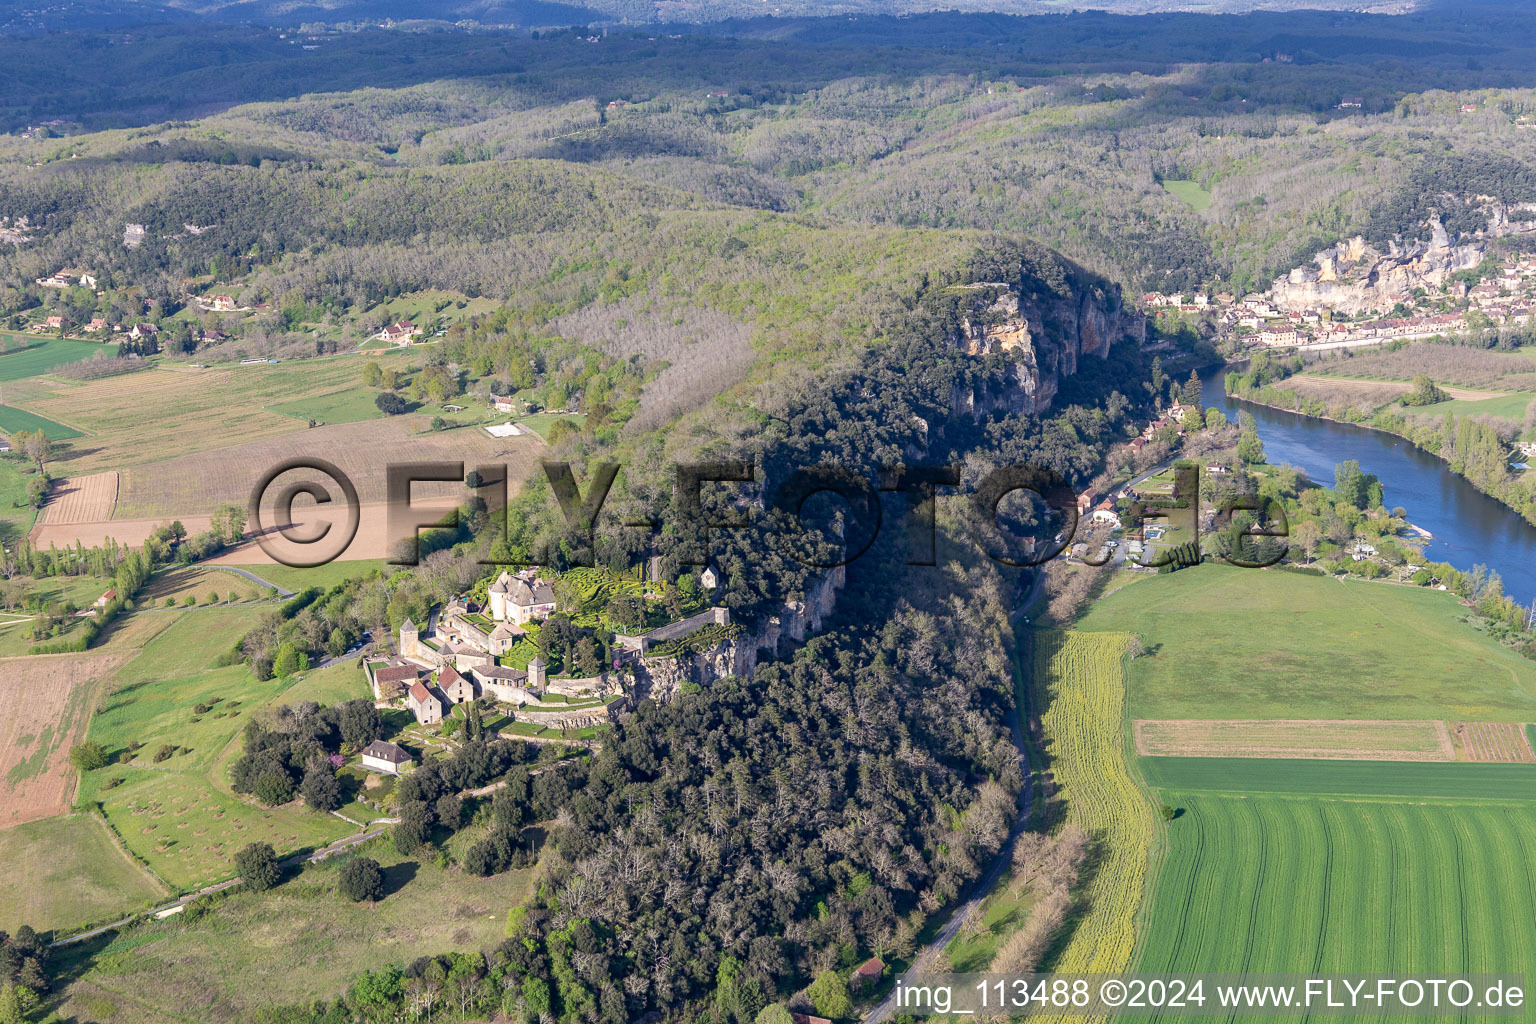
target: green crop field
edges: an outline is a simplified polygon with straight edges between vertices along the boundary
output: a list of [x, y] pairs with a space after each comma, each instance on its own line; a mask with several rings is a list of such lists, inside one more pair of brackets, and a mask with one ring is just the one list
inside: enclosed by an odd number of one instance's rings
[[1536, 973], [1536, 832], [1536, 803], [1465, 805], [1412, 800], [1374, 801], [1167, 792], [1163, 798], [1184, 811], [1169, 827], [1169, 849], [1155, 890], [1138, 970], [1147, 973], [1347, 973], [1374, 972], [1438, 976], [1450, 973]]
[[0, 430], [8, 434], [20, 431], [45, 431], [49, 438], [56, 440], [75, 438], [83, 436], [81, 431], [72, 428], [25, 410], [9, 406], [0, 405]]
[[1208, 209], [1211, 202], [1211, 194], [1200, 186], [1198, 182], [1191, 180], [1172, 180], [1164, 179], [1161, 184], [1172, 195], [1198, 212]]
[[1189, 571], [1143, 578], [1096, 603], [1079, 624], [1080, 630], [1138, 632], [1148, 653], [1131, 661], [1130, 716], [1137, 719], [1216, 718], [1437, 719], [1449, 721], [1536, 721], [1536, 665], [1461, 621], [1468, 613], [1452, 595], [1425, 589], [1205, 564]]
[[0, 353], [0, 382], [17, 380], [42, 374], [56, 366], [89, 358], [101, 353], [116, 354], [116, 347], [92, 342], [7, 335], [3, 335], [7, 350]]
[[67, 928], [105, 919], [143, 906], [166, 894], [141, 867], [115, 847], [110, 831], [98, 820], [89, 814], [72, 814], [34, 821], [0, 831], [0, 861], [12, 865], [27, 865], [27, 870], [0, 872], [0, 930], [13, 931], [23, 923], [38, 929]]
[[1449, 763], [1174, 757], [1142, 757], [1137, 760], [1147, 784], [1160, 788], [1182, 790], [1329, 795], [1394, 796], [1465, 800], [1513, 800], [1536, 799], [1536, 764], [1500, 763]]

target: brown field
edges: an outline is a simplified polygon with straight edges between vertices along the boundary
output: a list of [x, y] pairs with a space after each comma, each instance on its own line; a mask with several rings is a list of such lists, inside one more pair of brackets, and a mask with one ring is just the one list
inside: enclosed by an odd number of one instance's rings
[[1351, 760], [1454, 761], [1455, 751], [1445, 723], [1438, 721], [1274, 720], [1137, 720], [1133, 728], [1137, 754], [1149, 756], [1291, 758]]
[[[177, 458], [147, 466], [132, 466], [119, 473], [70, 479], [79, 483], [57, 516], [50, 513], [35, 526], [30, 536], [36, 546], [98, 545], [109, 539], [137, 546], [156, 528], [178, 518], [191, 535], [208, 529], [211, 510], [226, 502], [245, 506], [262, 474], [282, 460], [302, 456], [322, 458], [338, 466], [355, 484], [361, 502], [359, 533], [341, 556], [342, 560], [377, 559], [394, 554], [386, 536], [385, 487], [389, 462], [464, 462], [466, 470], [480, 463], [507, 466], [510, 498], [546, 449], [534, 435], [498, 440], [473, 427], [413, 435], [411, 416], [386, 420], [330, 425]], [[412, 497], [417, 506], [450, 509], [469, 495], [460, 484], [416, 484]], [[220, 564], [258, 564], [272, 561], [253, 542], [215, 559]], [[338, 516], [302, 497], [293, 508], [297, 524], [330, 521]], [[116, 478], [115, 517], [104, 515], [107, 476]], [[333, 484], [326, 484], [339, 501], [340, 494]], [[280, 483], [299, 478], [284, 475]]]
[[126, 653], [35, 656], [0, 660], [0, 701], [7, 710], [0, 718], [0, 829], [67, 812], [73, 799], [77, 773], [67, 762], [68, 750], [84, 736], [102, 681], [132, 656]]
[[108, 520], [112, 518], [117, 497], [119, 481], [117, 472], [108, 472], [65, 478], [55, 484], [48, 502], [38, 516], [38, 525], [74, 524]]
[[[1282, 387], [1325, 398], [1374, 401], [1378, 396], [1384, 396], [1376, 405], [1392, 400], [1412, 390], [1411, 383], [1401, 381], [1371, 380], [1304, 374], [1299, 374], [1286, 379]], [[1439, 384], [1440, 389], [1453, 399], [1467, 401], [1479, 401], [1502, 397], [1512, 392], [1480, 390]]]
[[1418, 374], [1425, 374], [1441, 386], [1453, 384], [1461, 387], [1510, 390], [1532, 390], [1532, 361], [1523, 354], [1498, 352], [1457, 345], [1443, 345], [1422, 341], [1397, 350], [1365, 349], [1329, 354], [1311, 365], [1314, 372], [1353, 378], [1392, 381], [1408, 381]]
[[[158, 527], [178, 519], [192, 535], [207, 530], [210, 523], [209, 515], [184, 515], [141, 519], [122, 519], [103, 522], [66, 524], [35, 527], [30, 536], [34, 545], [45, 548], [51, 545], [63, 548], [79, 542], [88, 547], [101, 545], [110, 539], [120, 544], [139, 546]], [[387, 535], [387, 505], [381, 502], [361, 504], [357, 534], [343, 551], [331, 561], [357, 561], [392, 557], [396, 553]], [[262, 546], [251, 540], [208, 560], [206, 564], [249, 566], [276, 562]], [[344, 514], [330, 514], [311, 505], [306, 509], [296, 502], [294, 512], [295, 527], [302, 531], [310, 531], [327, 522], [340, 530]], [[415, 506], [447, 512], [456, 507], [457, 500], [424, 498], [419, 495], [414, 499]], [[273, 537], [280, 553], [290, 551], [299, 556], [307, 556], [313, 553], [283, 545], [280, 537]], [[292, 564], [293, 559], [285, 558], [282, 564]], [[230, 588], [210, 587], [222, 591]]]
[[[267, 470], [288, 458], [316, 457], [333, 463], [353, 480], [362, 503], [382, 502], [386, 496], [386, 471], [390, 463], [425, 462], [464, 462], [466, 469], [482, 462], [508, 465], [509, 479], [515, 483], [527, 475], [544, 446], [534, 437], [496, 439], [475, 428], [413, 434], [419, 416], [330, 425], [129, 468], [122, 473], [117, 509], [121, 518], [208, 514], [221, 503], [247, 504], [256, 483]], [[430, 497], [464, 492], [453, 485], [416, 485], [415, 495]]]
[[[9, 403], [87, 432], [88, 436], [62, 441], [56, 464], [74, 476], [158, 461], [263, 438], [305, 431], [304, 422], [262, 407], [334, 392], [359, 383], [364, 361], [345, 356], [244, 367], [160, 368], [81, 384], [52, 378], [32, 378], [6, 385]], [[383, 366], [406, 370], [413, 362], [406, 353], [378, 352], [369, 356]]]
[[1455, 726], [1456, 738], [1470, 761], [1509, 762], [1536, 763], [1536, 755], [1531, 748], [1523, 726], [1515, 723], [1473, 723], [1461, 722]]
[[[395, 543], [411, 534], [407, 531], [398, 538], [389, 538], [387, 507], [384, 503], [368, 503], [361, 506], [357, 533], [344, 550], [330, 561], [360, 561], [394, 557], [398, 549]], [[214, 565], [254, 566], [278, 562], [256, 541], [249, 541], [208, 560], [205, 564]], [[296, 527], [303, 531], [314, 530], [317, 523], [328, 522], [340, 530], [344, 516], [324, 514], [312, 507], [306, 514], [295, 508], [294, 519]], [[286, 544], [280, 536], [269, 530], [268, 535], [276, 553], [281, 556], [281, 563], [291, 565], [298, 559], [310, 560], [310, 556], [321, 554]], [[437, 509], [444, 513], [454, 510], [457, 503], [450, 499], [425, 499], [418, 497], [413, 504], [424, 509]], [[290, 551], [294, 557], [286, 557]]]

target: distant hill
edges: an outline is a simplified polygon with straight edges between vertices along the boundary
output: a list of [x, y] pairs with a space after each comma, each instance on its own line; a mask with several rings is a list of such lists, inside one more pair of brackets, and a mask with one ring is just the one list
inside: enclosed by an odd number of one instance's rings
[[1015, 14], [1058, 14], [1074, 10], [1098, 10], [1123, 14], [1186, 12], [1213, 14], [1306, 9], [1401, 14], [1427, 6], [1419, 0], [1070, 0], [1067, 4], [1056, 0], [767, 0], [651, 0], [391, 0], [169, 0], [23, 0], [0, 3], [0, 32], [55, 31], [90, 26], [98, 28], [204, 19], [217, 21], [298, 24], [306, 22], [393, 21], [479, 22], [484, 25], [513, 25], [526, 28], [596, 23], [648, 24], [669, 23], [707, 23], [739, 18], [909, 14], [939, 11], [988, 12]]

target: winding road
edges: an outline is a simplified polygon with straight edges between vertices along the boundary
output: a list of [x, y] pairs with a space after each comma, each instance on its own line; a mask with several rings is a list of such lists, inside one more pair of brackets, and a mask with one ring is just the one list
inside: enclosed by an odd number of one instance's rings
[[[1032, 811], [1034, 798], [1034, 783], [1023, 733], [1022, 724], [1029, 712], [1028, 705], [1019, 707], [1011, 731], [1020, 757], [1024, 782], [1018, 797], [1019, 813], [1014, 825], [987, 872], [972, 886], [964, 900], [954, 906], [948, 918], [931, 941], [919, 950], [905, 976], [915, 976], [927, 972], [936, 958], [955, 939], [965, 922], [997, 884], [1011, 863], [1014, 846], [1018, 838], [1025, 830]], [[894, 985], [881, 1002], [864, 1017], [866, 1024], [880, 1024], [890, 1018], [895, 1003], [896, 989]], [[1015, 622], [1033, 602], [1044, 584], [1044, 571], [1037, 571], [1029, 593], [1019, 602], [1009, 617]]]
[[279, 597], [285, 598], [294, 596], [294, 592], [244, 569], [237, 567], [204, 563], [199, 567], [233, 573], [259, 585], [274, 590]]

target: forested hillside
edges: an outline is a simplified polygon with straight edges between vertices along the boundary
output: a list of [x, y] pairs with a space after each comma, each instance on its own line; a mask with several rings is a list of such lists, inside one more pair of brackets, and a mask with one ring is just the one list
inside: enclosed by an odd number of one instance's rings
[[[910, 565], [905, 530], [887, 527], [847, 569], [846, 595], [827, 627], [786, 658], [663, 704], [643, 702], [591, 761], [559, 778], [561, 814], [543, 859], [547, 880], [502, 945], [486, 954], [486, 986], [508, 1010], [543, 1009], [558, 1020], [628, 1021], [658, 1010], [669, 1019], [705, 1012], [722, 1021], [751, 1022], [766, 1003], [783, 1000], [826, 970], [876, 953], [909, 957], [928, 914], [953, 902], [998, 851], [1016, 816], [1022, 768], [1009, 731], [1013, 704], [1008, 613], [1018, 590], [1019, 574], [989, 557], [969, 494], [993, 468], [1028, 460], [1078, 482], [1101, 470], [1106, 452], [1150, 404], [1149, 367], [1133, 340], [1117, 335], [1109, 355], [1083, 356], [1078, 375], [1062, 381], [1070, 400], [1047, 416], [954, 414], [955, 389], [995, 393], [1014, 386], [1012, 358], [965, 356], [951, 341], [968, 307], [941, 284], [913, 293], [879, 349], [775, 405], [758, 430], [703, 441], [701, 454], [756, 462], [761, 468], [750, 527], [719, 532], [710, 552], [726, 578], [720, 598], [743, 623], [759, 623], [784, 600], [801, 598], [827, 562], [867, 542], [870, 508], [850, 505], [841, 541], [810, 505], [805, 520], [820, 526], [803, 538], [763, 508], [796, 467], [836, 465], [869, 482], [902, 451], [923, 465], [959, 464], [962, 483], [938, 504], [936, 565]], [[999, 243], [949, 271], [954, 280], [997, 279], [1022, 292], [1054, 292], [1069, 303], [1100, 302], [1106, 286], [1036, 246]], [[637, 554], [632, 533], [615, 525], [638, 511], [678, 524], [687, 515], [663, 462], [628, 462], [612, 525], [601, 531], [595, 555], [601, 565], [628, 566]], [[516, 549], [558, 536], [565, 527], [547, 507], [520, 501], [507, 543]], [[405, 1000], [407, 979], [386, 970], [361, 981], [345, 1006], [390, 990]], [[691, 534], [680, 527], [659, 534], [656, 549], [670, 567]], [[731, 494], [711, 490], [704, 505], [716, 517], [743, 505]], [[329, 1020], [339, 1006], [288, 1010], [284, 1021]], [[906, 514], [902, 495], [881, 499], [888, 524]], [[1063, 343], [1049, 330], [1039, 340], [1045, 350]], [[574, 533], [558, 550], [581, 553]], [[700, 443], [677, 437], [673, 450]]]

